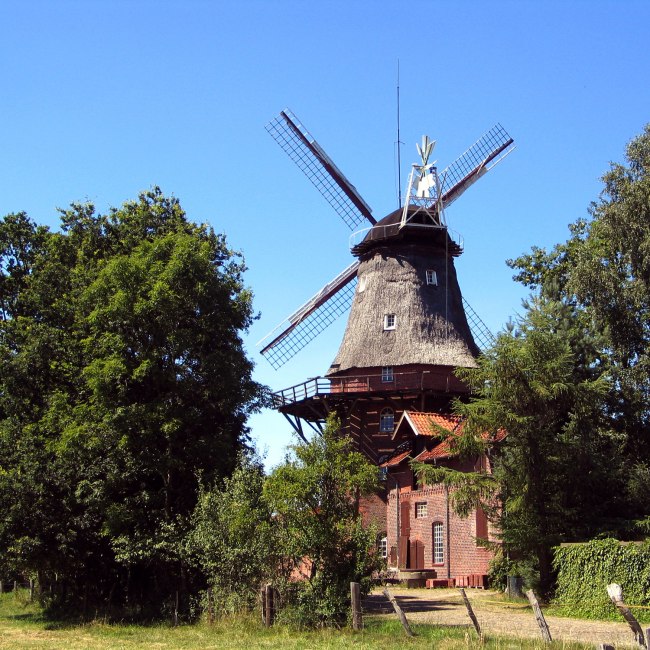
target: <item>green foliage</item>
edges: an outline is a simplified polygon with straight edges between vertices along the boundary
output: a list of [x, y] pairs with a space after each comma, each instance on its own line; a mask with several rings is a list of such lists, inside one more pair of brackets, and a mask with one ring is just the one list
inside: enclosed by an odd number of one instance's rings
[[232, 614], [253, 609], [259, 599], [259, 588], [266, 581], [277, 577], [280, 568], [279, 543], [276, 524], [271, 511], [262, 497], [264, 481], [263, 469], [260, 462], [244, 455], [232, 476], [225, 478], [219, 486], [201, 493], [195, 510], [192, 529], [187, 543], [192, 563], [198, 567], [206, 577], [211, 590], [210, 598], [216, 614]]
[[290, 568], [303, 574], [304, 580], [285, 586], [284, 595], [293, 607], [293, 612], [284, 615], [294, 616], [302, 623], [310, 626], [345, 620], [349, 607], [349, 585], [351, 581], [361, 582], [363, 594], [369, 589], [371, 574], [382, 565], [377, 550], [377, 532], [373, 526], [365, 526], [359, 511], [359, 499], [378, 488], [379, 477], [376, 469], [360, 453], [353, 451], [351, 440], [340, 435], [338, 422], [330, 417], [322, 437], [316, 437], [308, 444], [299, 444], [292, 447], [292, 455], [269, 476], [264, 487], [265, 499], [276, 516], [283, 558]]
[[[417, 467], [426, 482], [444, 483], [452, 489], [455, 511], [464, 516], [479, 505], [497, 525], [506, 557], [523, 567], [535, 566], [538, 576], [533, 585], [546, 591], [551, 581], [550, 548], [561, 541], [588, 537], [599, 530], [600, 522], [611, 515], [610, 483], [607, 478], [607, 465], [614, 447], [599, 405], [609, 385], [597, 366], [572, 351], [575, 324], [581, 323], [580, 315], [566, 305], [541, 296], [530, 301], [527, 312], [515, 330], [499, 335], [493, 347], [478, 360], [478, 368], [458, 372], [473, 387], [474, 397], [469, 403], [456, 402], [455, 411], [464, 417], [464, 426], [455, 446], [458, 455], [488, 454], [493, 473], [463, 473], [447, 468]], [[508, 434], [502, 442], [493, 443], [501, 430]]]
[[[552, 585], [551, 548], [561, 542], [580, 541], [603, 535], [640, 535], [650, 530], [650, 506], [646, 497], [650, 462], [650, 223], [650, 126], [627, 147], [628, 166], [614, 164], [603, 178], [604, 189], [598, 202], [591, 204], [591, 220], [580, 220], [571, 226], [571, 238], [550, 252], [537, 248], [508, 264], [517, 270], [516, 279], [535, 290], [519, 323], [498, 337], [495, 345], [480, 358], [478, 369], [458, 371], [474, 390], [475, 398], [468, 404], [457, 403], [456, 412], [466, 418], [463, 433], [456, 445], [459, 455], [484, 452], [491, 456], [493, 478], [464, 476], [452, 470], [419, 468], [426, 480], [446, 483], [457, 493], [455, 509], [463, 515], [479, 502], [498, 525], [507, 561], [534, 580], [537, 572], [543, 592]], [[495, 446], [491, 443], [499, 429], [507, 431], [505, 442]]]
[[576, 544], [556, 548], [554, 554], [554, 567], [557, 573], [557, 586], [555, 601], [567, 615], [574, 615], [587, 618], [620, 618], [605, 589], [609, 583], [621, 584], [626, 605], [641, 607], [634, 610], [634, 615], [642, 621], [650, 622], [650, 542], [622, 544], [615, 539], [604, 539], [582, 544]]
[[[572, 341], [572, 350], [592, 362], [584, 365], [586, 372], [597, 366], [609, 378], [609, 391], [599, 403], [615, 436], [618, 452], [613, 458], [612, 474], [618, 486], [611, 494], [618, 502], [619, 517], [627, 520], [627, 524], [612, 522], [610, 532], [629, 536], [634, 534], [634, 519], [638, 522], [636, 533], [647, 533], [647, 519], [650, 514], [650, 504], [639, 486], [639, 476], [647, 476], [650, 471], [650, 295], [650, 124], [641, 134], [629, 143], [626, 150], [626, 164], [612, 164], [603, 178], [604, 187], [599, 199], [590, 206], [591, 220], [581, 219], [570, 226], [571, 236], [567, 242], [556, 246], [550, 253], [540, 248], [509, 263], [518, 271], [516, 278], [528, 286], [539, 289], [542, 293], [574, 306], [590, 336], [581, 340], [579, 327]], [[622, 474], [620, 467], [624, 465], [633, 470]]]
[[55, 582], [55, 598], [69, 603], [126, 602], [152, 611], [191, 581], [180, 552], [199, 489], [199, 475], [208, 485], [233, 471], [239, 451], [248, 447], [246, 417], [260, 405], [260, 387], [251, 379], [252, 365], [244, 354], [240, 333], [252, 323], [251, 293], [243, 286], [244, 262], [213, 229], [189, 222], [176, 199], [166, 197], [156, 188], [106, 215], [98, 215], [91, 204], [74, 204], [61, 215], [61, 232], [51, 232], [18, 213], [0, 221], [0, 499], [6, 506], [0, 528], [1, 569], [36, 573], [44, 586]]

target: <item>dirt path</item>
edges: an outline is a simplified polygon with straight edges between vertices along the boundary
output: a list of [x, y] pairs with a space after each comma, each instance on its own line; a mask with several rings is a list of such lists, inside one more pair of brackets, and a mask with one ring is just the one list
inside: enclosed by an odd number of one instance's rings
[[[467, 593], [480, 625], [485, 634], [499, 634], [516, 637], [540, 638], [540, 632], [531, 609], [523, 604], [503, 602], [495, 591], [467, 589]], [[455, 626], [472, 626], [457, 589], [406, 589], [390, 588], [410, 621]], [[545, 616], [554, 640], [578, 641], [597, 644], [608, 643], [620, 647], [636, 647], [631, 631], [625, 623], [590, 621], [578, 619]], [[379, 589], [364, 602], [364, 609], [369, 612], [391, 615], [392, 609]]]

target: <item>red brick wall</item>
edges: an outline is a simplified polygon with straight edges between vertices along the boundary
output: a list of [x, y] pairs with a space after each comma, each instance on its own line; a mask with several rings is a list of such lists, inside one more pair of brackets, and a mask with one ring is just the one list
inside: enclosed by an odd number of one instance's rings
[[[450, 505], [447, 511], [447, 496], [444, 486], [433, 486], [407, 492], [401, 492], [399, 496], [400, 505], [408, 502], [410, 510], [410, 540], [421, 540], [424, 545], [424, 569], [436, 569], [438, 577], [445, 578], [478, 573], [483, 574], [487, 573], [488, 565], [493, 553], [476, 545], [476, 513], [472, 513], [468, 518], [462, 519], [454, 513]], [[397, 509], [397, 496], [394, 488], [389, 493], [387, 510], [386, 525], [389, 550], [392, 546], [398, 546]], [[435, 565], [433, 561], [433, 522], [441, 522], [443, 527], [444, 561], [442, 565]], [[427, 513], [425, 517], [416, 517], [415, 503], [427, 503]]]

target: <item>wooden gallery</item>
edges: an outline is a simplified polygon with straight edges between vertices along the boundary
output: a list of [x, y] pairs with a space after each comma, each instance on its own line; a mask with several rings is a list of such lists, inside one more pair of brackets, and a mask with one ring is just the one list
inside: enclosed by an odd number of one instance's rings
[[[347, 326], [337, 355], [325, 375], [274, 393], [274, 404], [304, 439], [306, 426], [320, 432], [327, 416], [334, 411], [341, 420], [343, 431], [353, 439], [357, 448], [382, 470], [383, 490], [362, 504], [364, 516], [377, 522], [384, 532], [381, 546], [389, 568], [402, 580], [430, 580], [429, 584], [483, 586], [492, 554], [482, 540], [494, 541], [494, 532], [480, 508], [463, 519], [453, 512], [447, 487], [440, 485], [419, 485], [409, 463], [412, 459], [465, 471], [490, 471], [489, 458], [460, 459], [454, 455], [449, 441], [462, 433], [462, 421], [451, 413], [452, 400], [469, 398], [469, 388], [454, 375], [457, 367], [474, 367], [480, 351], [476, 342], [489, 333], [462, 297], [453, 261], [462, 253], [462, 244], [447, 227], [443, 210], [512, 149], [513, 140], [497, 125], [441, 173], [429, 160], [434, 144], [425, 137], [418, 151], [422, 161], [412, 166], [404, 205], [377, 222], [366, 203], [292, 113], [284, 111], [266, 127], [342, 216], [354, 232], [350, 249], [356, 260], [269, 336], [261, 351], [274, 366], [279, 368], [351, 304]], [[440, 436], [440, 431], [449, 431], [449, 437]]]

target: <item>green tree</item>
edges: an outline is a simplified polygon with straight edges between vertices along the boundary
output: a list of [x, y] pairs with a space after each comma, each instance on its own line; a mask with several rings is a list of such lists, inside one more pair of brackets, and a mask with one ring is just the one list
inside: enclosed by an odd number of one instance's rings
[[379, 486], [378, 470], [359, 453], [354, 451], [351, 440], [340, 435], [338, 421], [330, 417], [321, 438], [317, 437], [307, 444], [297, 444], [291, 448], [292, 455], [269, 476], [264, 487], [264, 497], [276, 516], [283, 556], [289, 567], [303, 574], [304, 580], [294, 584], [296, 590], [294, 603], [302, 621], [314, 625], [345, 619], [349, 608], [350, 581], [361, 582], [363, 591], [368, 591], [371, 573], [382, 565], [377, 552], [377, 531], [371, 526], [365, 526], [359, 510], [359, 498], [370, 494]]
[[23, 214], [10, 215], [0, 222], [0, 301], [3, 319], [0, 323], [0, 496], [9, 506], [0, 526], [0, 546], [5, 565], [38, 574], [44, 583], [56, 576], [61, 599], [111, 598], [159, 608], [164, 597], [187, 586], [190, 579], [181, 560], [180, 547], [196, 502], [200, 477], [208, 485], [233, 471], [239, 452], [248, 447], [247, 415], [260, 405], [261, 388], [251, 378], [252, 365], [244, 353], [240, 335], [252, 322], [251, 294], [243, 285], [244, 262], [213, 229], [189, 222], [176, 199], [166, 197], [156, 188], [106, 215], [96, 215], [93, 205], [75, 204], [62, 213], [61, 233], [38, 227]]
[[[537, 573], [543, 590], [551, 586], [550, 547], [564, 541], [580, 541], [603, 535], [629, 535], [650, 529], [650, 511], [646, 496], [650, 465], [650, 394], [648, 345], [650, 326], [650, 126], [627, 147], [628, 166], [615, 164], [603, 178], [605, 186], [598, 202], [591, 204], [591, 220], [581, 220], [570, 226], [571, 238], [548, 252], [538, 247], [508, 264], [517, 271], [516, 279], [535, 291], [517, 330], [499, 336], [494, 347], [479, 360], [479, 368], [462, 373], [476, 395], [468, 404], [456, 404], [457, 411], [466, 417], [465, 435], [458, 441], [458, 453], [490, 452], [494, 475], [466, 477], [454, 472], [419, 467], [424, 479], [451, 484], [456, 490], [458, 511], [465, 512], [481, 502], [498, 522], [505, 552]], [[501, 428], [509, 433], [503, 443], [492, 447], [490, 439]]]
[[650, 509], [644, 488], [650, 475], [650, 131], [649, 126], [626, 147], [626, 164], [612, 164], [603, 179], [604, 186], [599, 199], [590, 206], [590, 219], [581, 219], [570, 226], [571, 235], [567, 242], [558, 245], [550, 252], [538, 249], [509, 263], [519, 272], [515, 278], [532, 288], [547, 293], [552, 290], [561, 300], [574, 304], [584, 311], [591, 330], [599, 332], [599, 363], [610, 379], [610, 390], [601, 405], [620, 441], [620, 457], [626, 465], [626, 484], [622, 489], [626, 500], [621, 505], [621, 515], [636, 521], [641, 530], [650, 531]]

